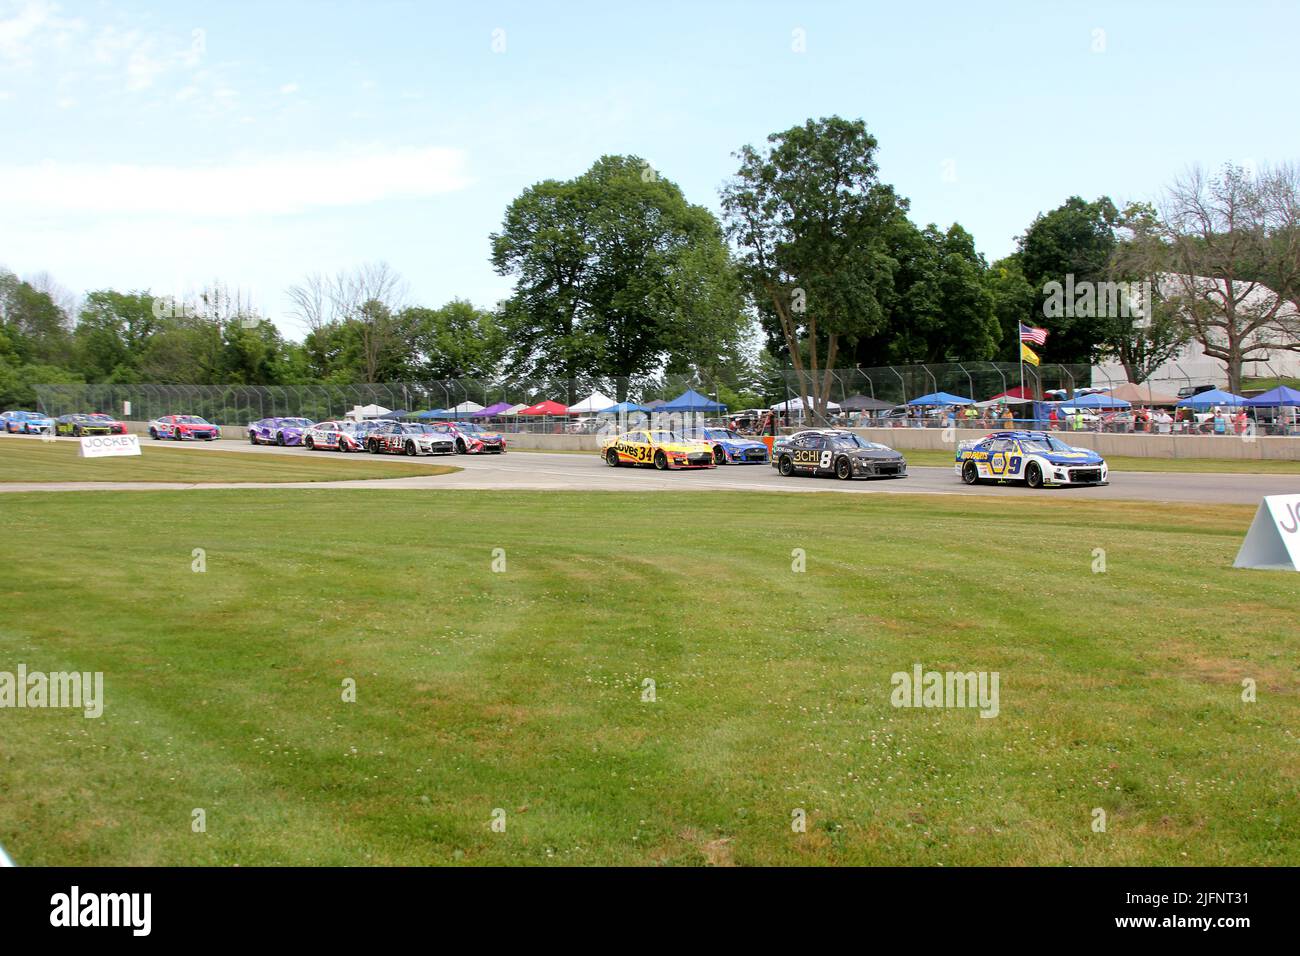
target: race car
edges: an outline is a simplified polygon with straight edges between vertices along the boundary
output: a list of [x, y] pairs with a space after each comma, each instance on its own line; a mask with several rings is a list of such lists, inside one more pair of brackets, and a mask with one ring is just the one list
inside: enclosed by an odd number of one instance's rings
[[88, 417], [95, 421], [107, 424], [109, 426], [111, 434], [127, 434], [127, 426], [123, 423], [104, 413], [90, 413]]
[[37, 434], [52, 434], [54, 424], [52, 419], [39, 413], [21, 410], [0, 412], [0, 419], [6, 433]]
[[967, 484], [975, 484], [982, 480], [1006, 481], [1023, 481], [1030, 487], [1108, 484], [1108, 468], [1104, 459], [1093, 451], [1068, 445], [1055, 435], [1047, 432], [1019, 431], [999, 431], [980, 440], [960, 442], [956, 453], [955, 472]]
[[884, 477], [902, 478], [907, 476], [906, 460], [901, 453], [885, 445], [869, 441], [850, 431], [830, 429], [800, 431], [782, 446], [777, 457], [778, 472], [785, 477], [800, 475], [833, 475], [842, 481], [855, 478]]
[[250, 444], [273, 444], [281, 446], [296, 446], [301, 445], [304, 432], [313, 424], [311, 420], [304, 418], [292, 418], [270, 417], [253, 422], [248, 425], [248, 435]]
[[327, 421], [313, 424], [304, 432], [302, 443], [308, 450], [325, 449], [348, 453], [365, 451], [365, 436], [367, 429], [361, 428], [361, 424], [348, 421]]
[[98, 416], [85, 413], [73, 413], [61, 416], [54, 420], [54, 430], [57, 435], [70, 435], [76, 437], [95, 435], [109, 435], [114, 433], [112, 420], [104, 416]]
[[366, 449], [372, 453], [393, 453], [410, 455], [455, 454], [455, 438], [446, 432], [438, 432], [421, 425], [388, 421], [369, 431], [366, 437]]
[[441, 422], [428, 426], [436, 431], [454, 436], [456, 453], [465, 454], [490, 453], [506, 453], [506, 442], [502, 434], [489, 432], [477, 423], [456, 421], [458, 422]]
[[659, 470], [672, 470], [688, 468], [716, 468], [716, 463], [712, 448], [704, 442], [689, 439], [677, 432], [651, 429], [630, 431], [601, 443], [600, 455], [611, 468], [624, 464], [637, 465], [652, 465]]
[[688, 432], [688, 437], [707, 443], [712, 447], [716, 465], [749, 463], [760, 464], [769, 462], [768, 448], [765, 443], [742, 436], [732, 429], [720, 427], [705, 427], [696, 432]]
[[219, 439], [221, 435], [220, 427], [208, 422], [203, 417], [187, 415], [169, 415], [149, 422], [148, 433], [153, 440], [170, 439], [180, 441], [189, 439], [210, 441]]

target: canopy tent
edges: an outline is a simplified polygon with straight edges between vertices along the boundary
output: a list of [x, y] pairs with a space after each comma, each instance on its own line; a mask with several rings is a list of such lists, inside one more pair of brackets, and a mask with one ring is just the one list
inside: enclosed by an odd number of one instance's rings
[[667, 401], [660, 399], [654, 399], [642, 403], [643, 407], [649, 410], [654, 411], [659, 409], [666, 405]]
[[408, 416], [412, 414], [411, 412], [404, 410], [397, 410], [387, 412], [381, 415], [374, 416], [375, 418], [383, 420], [397, 420]]
[[667, 412], [717, 412], [726, 410], [726, 406], [713, 401], [705, 396], [700, 394], [692, 389], [687, 389], [681, 395], [659, 407], [658, 411]]
[[[987, 407], [1000, 401], [1004, 401], [1009, 404], [1016, 404], [1021, 402], [1032, 401], [1034, 397], [1031, 388], [1024, 386], [1017, 386], [991, 397], [985, 402], [974, 403], [979, 407]], [[1011, 401], [1014, 399], [1019, 401]]]
[[913, 406], [940, 406], [974, 404], [972, 399], [940, 391], [911, 400], [907, 404]]
[[1125, 400], [1133, 404], [1148, 405], [1174, 405], [1177, 401], [1177, 396], [1164, 394], [1153, 391], [1149, 383], [1139, 385], [1127, 382], [1110, 390], [1109, 395], [1114, 398]]
[[600, 410], [600, 414], [611, 414], [646, 413], [652, 410], [639, 404], [625, 401]]
[[1181, 400], [1176, 403], [1178, 407], [1208, 408], [1214, 406], [1220, 406], [1241, 407], [1250, 400], [1216, 388], [1202, 392]]
[[1129, 402], [1112, 396], [1100, 393], [1090, 393], [1059, 403], [1064, 407], [1076, 409], [1123, 409], [1132, 407]]
[[838, 405], [841, 411], [877, 411], [893, 408], [895, 404], [859, 394], [856, 394], [847, 398]]
[[483, 406], [472, 401], [468, 400], [458, 404], [450, 409], [453, 413], [462, 415], [477, 412], [482, 410]]
[[[770, 410], [779, 412], [796, 411], [802, 411], [805, 407], [805, 402], [808, 409], [813, 409], [817, 408], [815, 399], [809, 396], [804, 399], [792, 399], [770, 406]], [[828, 401], [825, 406], [826, 410], [831, 411], [839, 410], [841, 406], [833, 402]], [[884, 407], [894, 407], [888, 405]]]
[[510, 403], [506, 402], [499, 402], [472, 413], [471, 417], [488, 417], [503, 414], [505, 414], [508, 409], [512, 407]]
[[587, 414], [599, 412], [614, 404], [614, 400], [597, 390], [592, 392], [589, 396], [576, 404], [568, 408], [570, 413]]
[[362, 406], [355, 406], [343, 417], [355, 420], [370, 419], [385, 415], [389, 413], [389, 409], [376, 404], [369, 404]]
[[530, 406], [526, 404], [513, 404], [506, 409], [500, 414], [507, 416], [517, 416]]
[[1245, 404], [1252, 407], [1265, 407], [1269, 408], [1286, 406], [1295, 407], [1300, 407], [1300, 391], [1284, 386], [1278, 387], [1246, 401]]
[[1007, 392], [1000, 395], [996, 396], [985, 401], [974, 403], [975, 407], [980, 408], [984, 408], [993, 407], [1001, 405], [1015, 405], [1028, 404], [1031, 400], [1026, 398], [1010, 396]]
[[445, 409], [431, 409], [414, 413], [412, 417], [419, 419], [429, 419], [445, 417], [449, 414]]
[[568, 410], [565, 406], [557, 402], [550, 400], [545, 400], [532, 406], [526, 407], [518, 412], [519, 415], [536, 416], [555, 416], [567, 414]]

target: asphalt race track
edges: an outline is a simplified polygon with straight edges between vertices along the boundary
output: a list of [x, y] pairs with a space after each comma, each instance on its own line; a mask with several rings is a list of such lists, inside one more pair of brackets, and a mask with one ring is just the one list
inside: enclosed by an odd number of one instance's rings
[[[337, 482], [202, 484], [132, 482], [0, 483], [0, 492], [98, 490], [152, 490], [202, 488], [335, 488], [549, 490], [632, 491], [688, 490], [793, 492], [963, 494], [998, 496], [1066, 497], [1070, 500], [1093, 499], [1212, 503], [1257, 504], [1265, 494], [1300, 494], [1300, 475], [1273, 475], [1135, 472], [1112, 471], [1108, 486], [1030, 490], [1022, 484], [965, 486], [948, 467], [914, 467], [907, 478], [841, 481], [831, 478], [782, 478], [769, 465], [730, 465], [708, 470], [660, 473], [651, 468], [609, 467], [593, 452], [584, 454], [517, 451], [502, 455], [461, 455], [419, 459], [454, 465], [464, 470], [451, 475]], [[270, 446], [252, 446], [243, 441], [189, 442], [151, 442], [146, 438], [141, 444], [177, 454], [199, 454], [218, 449], [252, 454], [335, 455], [340, 453]], [[6, 436], [0, 439], [0, 455], [5, 441], [37, 441], [36, 437]], [[369, 456], [385, 460], [409, 460], [398, 456]]]

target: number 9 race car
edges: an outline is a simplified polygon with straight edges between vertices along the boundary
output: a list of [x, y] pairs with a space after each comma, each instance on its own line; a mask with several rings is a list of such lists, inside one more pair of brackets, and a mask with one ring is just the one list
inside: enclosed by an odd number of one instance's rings
[[708, 444], [686, 438], [676, 432], [664, 430], [636, 430], [605, 440], [600, 449], [601, 456], [611, 468], [622, 464], [639, 465], [652, 465], [659, 470], [672, 470], [688, 468], [716, 468], [713, 448]]
[[867, 440], [852, 432], [826, 429], [799, 432], [777, 448], [776, 468], [781, 476], [788, 477], [799, 474], [832, 475], [842, 480], [849, 480], [856, 477], [907, 477], [906, 461], [903, 455], [887, 446]]
[[1090, 450], [1071, 446], [1048, 432], [1004, 431], [993, 433], [981, 440], [961, 442], [956, 453], [955, 468], [957, 475], [967, 484], [975, 484], [982, 480], [1009, 481], [1023, 481], [1030, 487], [1108, 484], [1108, 469], [1104, 458]]

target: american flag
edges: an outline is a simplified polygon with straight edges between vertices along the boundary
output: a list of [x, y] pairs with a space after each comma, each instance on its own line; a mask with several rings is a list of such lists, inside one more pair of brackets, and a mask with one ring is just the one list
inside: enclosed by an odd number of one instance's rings
[[1040, 346], [1044, 345], [1049, 332], [1045, 329], [1029, 326], [1021, 323], [1019, 327], [1020, 340], [1023, 342], [1030, 342]]

